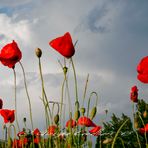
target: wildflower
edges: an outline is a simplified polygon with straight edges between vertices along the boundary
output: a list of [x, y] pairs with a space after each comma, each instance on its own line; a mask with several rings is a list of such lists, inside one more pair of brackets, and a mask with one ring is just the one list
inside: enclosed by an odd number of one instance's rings
[[33, 132], [33, 134], [37, 136], [41, 135], [41, 134], [38, 128], [36, 128]]
[[1, 98], [0, 100], [0, 108], [1, 110], [3, 106], [3, 102]]
[[79, 118], [77, 124], [80, 125], [88, 127], [96, 127], [96, 126], [91, 119], [85, 116], [83, 116]]
[[17, 135], [20, 139], [21, 136], [25, 136], [26, 134], [26, 132], [24, 131], [22, 131], [17, 134]]
[[139, 132], [142, 134], [146, 133], [144, 132], [148, 133], [148, 122], [144, 127], [139, 129]]
[[0, 55], [0, 60], [2, 64], [9, 67], [9, 68], [13, 68], [14, 67], [16, 63], [20, 61], [22, 57], [22, 54], [19, 48], [18, 47], [17, 43], [14, 41], [13, 42], [6, 45], [2, 48]]
[[14, 114], [15, 110], [2, 109], [1, 111], [0, 109], [0, 113], [1, 115], [4, 119], [4, 123], [8, 123], [8, 122], [12, 123], [15, 119], [15, 115]]
[[133, 86], [131, 89], [130, 97], [131, 101], [136, 102], [138, 102], [138, 91], [137, 86]]
[[95, 136], [98, 136], [100, 134], [101, 126], [97, 126], [93, 128], [88, 132], [91, 134]]
[[53, 125], [52, 125], [48, 127], [48, 133], [51, 137], [52, 136], [54, 135], [57, 128], [57, 126]]
[[138, 75], [137, 76], [138, 80], [139, 80], [144, 83], [148, 83], [148, 56], [147, 56], [143, 58], [142, 58], [139, 64], [138, 63], [137, 69]]
[[62, 55], [67, 58], [70, 58], [74, 55], [75, 51], [74, 46], [72, 42], [71, 36], [69, 32], [66, 33], [62, 36], [52, 40], [52, 41], [49, 42], [49, 45]]
[[76, 126], [76, 121], [72, 119], [71, 119], [67, 121], [66, 124], [67, 129], [68, 127], [72, 127], [72, 128]]

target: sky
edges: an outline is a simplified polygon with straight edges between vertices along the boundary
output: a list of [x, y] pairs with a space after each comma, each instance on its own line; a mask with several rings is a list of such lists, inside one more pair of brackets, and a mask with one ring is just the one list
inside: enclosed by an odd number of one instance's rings
[[[34, 52], [37, 47], [41, 48], [43, 52], [42, 58], [41, 58], [46, 91], [49, 98], [49, 100], [60, 101], [61, 89], [63, 78], [62, 70], [58, 62], [59, 59], [62, 63], [64, 58], [47, 44], [53, 39], [64, 34], [66, 32], [70, 32], [74, 44], [78, 40], [75, 50], [75, 54], [73, 58], [75, 64], [77, 75], [79, 99], [82, 102], [84, 88], [87, 74], [89, 74], [88, 90], [86, 95], [85, 106], [92, 91], [97, 91], [99, 98], [98, 107], [97, 105], [98, 112], [95, 120], [99, 125], [104, 118], [106, 108], [109, 112], [108, 120], [113, 112], [119, 116], [123, 113], [130, 116], [132, 111], [130, 97], [130, 90], [132, 86], [137, 85], [139, 92], [139, 99], [143, 99], [147, 102], [148, 90], [148, 86], [138, 81], [136, 68], [138, 63], [143, 57], [148, 55], [148, 1], [146, 0], [91, 0], [29, 0], [0, 0], [0, 48], [14, 40], [17, 42], [23, 56], [21, 61], [24, 66], [26, 74], [28, 87], [30, 94], [32, 105], [33, 118], [35, 126], [45, 130], [44, 113], [42, 103], [40, 99], [41, 93], [41, 85], [38, 67], [38, 60]], [[1, 64], [0, 67], [0, 95], [4, 102], [4, 108], [14, 109], [14, 80], [13, 71]], [[17, 80], [17, 96], [18, 116], [21, 127], [23, 127], [23, 117], [27, 117], [28, 124], [29, 126], [28, 109], [28, 104], [23, 82], [22, 72], [19, 64], [16, 64]], [[73, 105], [75, 99], [73, 75], [71, 65], [69, 71], [69, 84], [71, 100]], [[68, 110], [67, 100], [64, 100], [66, 106], [66, 110]], [[93, 107], [94, 100], [90, 103]], [[3, 121], [1, 117], [0, 121], [1, 125]]]

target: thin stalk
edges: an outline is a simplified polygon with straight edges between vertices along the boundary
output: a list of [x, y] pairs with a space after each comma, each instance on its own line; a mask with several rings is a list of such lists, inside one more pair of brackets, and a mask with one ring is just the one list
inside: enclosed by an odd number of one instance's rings
[[[145, 125], [143, 120], [141, 116], [139, 111], [138, 110], [138, 115], [145, 129]], [[146, 145], [148, 144], [147, 139], [146, 130], [144, 134], [145, 135]]]
[[[43, 99], [46, 105], [47, 105], [49, 112], [50, 115], [50, 119], [52, 117], [50, 109], [48, 102], [47, 96], [45, 91], [45, 87], [44, 87], [44, 79], [43, 79], [43, 74], [42, 74], [42, 66], [41, 66], [41, 61], [39, 57], [39, 71], [40, 71], [41, 84], [42, 83], [42, 97], [43, 97]], [[45, 112], [47, 116], [47, 120], [49, 125], [51, 123], [49, 122], [49, 116], [47, 111], [45, 107]], [[45, 100], [44, 100], [44, 96], [45, 96]], [[46, 106], [45, 106], [46, 107]]]
[[124, 144], [124, 140], [123, 142], [122, 138], [118, 137], [117, 139], [119, 139], [121, 141], [123, 148], [125, 148]]
[[75, 68], [74, 63], [72, 58], [71, 57], [72, 66], [74, 74], [75, 87], [75, 92], [76, 98], [76, 102], [78, 102], [78, 94], [77, 81]]
[[20, 65], [22, 69], [24, 78], [24, 83], [27, 96], [29, 105], [29, 110], [31, 123], [32, 131], [34, 129], [33, 126], [32, 112], [32, 110], [30, 98], [28, 91], [26, 79], [25, 72], [24, 68], [21, 62], [19, 62]]
[[86, 96], [87, 86], [88, 86], [89, 74], [87, 76], [85, 87], [83, 97], [83, 103], [82, 104], [84, 108], [84, 101]]
[[127, 122], [129, 119], [128, 119], [126, 120], [125, 120], [116, 133], [116, 134], [113, 140], [111, 148], [114, 148], [115, 142], [120, 131]]
[[[134, 126], [133, 126], [133, 129], [136, 135], [139, 146], [141, 148], [141, 143], [140, 143], [140, 140], [137, 132]], [[135, 122], [135, 117], [134, 117], [134, 102], [132, 103], [133, 123]], [[134, 125], [134, 124], [133, 125]]]
[[96, 105], [97, 107], [98, 98], [98, 94], [95, 92], [91, 92], [88, 102], [87, 113], [87, 118], [89, 116], [89, 112], [90, 102], [92, 95], [95, 94], [96, 96]]
[[18, 122], [17, 109], [17, 103], [16, 90], [16, 73], [14, 68], [13, 67], [14, 79], [14, 91], [15, 105], [15, 117], [18, 130], [20, 131], [19, 122]]

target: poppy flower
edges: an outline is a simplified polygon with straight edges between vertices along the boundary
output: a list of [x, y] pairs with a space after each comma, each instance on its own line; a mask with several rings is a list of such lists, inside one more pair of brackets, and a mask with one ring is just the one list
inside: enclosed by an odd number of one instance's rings
[[3, 106], [3, 102], [1, 98], [0, 100], [0, 108], [1, 110]]
[[100, 134], [101, 126], [97, 126], [93, 128], [88, 132], [91, 134], [95, 136], [98, 136]]
[[26, 132], [25, 131], [21, 131], [16, 135], [20, 138], [22, 136], [26, 135]]
[[148, 122], [145, 126], [145, 127], [139, 129], [139, 132], [142, 134], [146, 133], [144, 132], [148, 133]]
[[40, 135], [41, 135], [41, 134], [38, 128], [36, 128], [33, 132], [33, 134], [37, 136]]
[[74, 45], [73, 45], [71, 36], [69, 32], [66, 33], [62, 36], [52, 40], [52, 41], [49, 42], [49, 45], [62, 55], [67, 58], [71, 58], [74, 54], [75, 52]]
[[131, 89], [130, 96], [131, 101], [136, 102], [134, 103], [138, 102], [138, 91], [137, 86], [133, 86]]
[[2, 64], [9, 67], [9, 68], [13, 68], [14, 67], [16, 63], [20, 61], [22, 57], [22, 54], [16, 42], [14, 40], [13, 42], [6, 45], [2, 48], [0, 55], [0, 60]]
[[52, 136], [54, 135], [57, 128], [57, 126], [53, 125], [52, 125], [48, 127], [48, 133], [51, 137]]
[[83, 116], [79, 118], [77, 124], [80, 125], [88, 127], [96, 127], [96, 126], [90, 118]]
[[12, 123], [15, 119], [15, 113], [14, 115], [15, 110], [1, 109], [0, 112], [1, 115], [4, 119], [4, 123], [8, 123], [8, 122]]
[[72, 119], [71, 119], [67, 121], [66, 124], [67, 129], [68, 127], [72, 127], [72, 128], [76, 126], [76, 121]]
[[139, 80], [144, 83], [148, 83], [148, 56], [147, 56], [143, 58], [142, 59], [138, 65], [137, 68], [138, 75], [137, 76], [138, 80]]

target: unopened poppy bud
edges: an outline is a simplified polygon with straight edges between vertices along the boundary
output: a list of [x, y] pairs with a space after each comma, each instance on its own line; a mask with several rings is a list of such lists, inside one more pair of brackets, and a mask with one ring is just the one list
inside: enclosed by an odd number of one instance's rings
[[97, 109], [98, 108], [94, 107], [91, 112], [90, 114], [90, 118], [91, 120], [95, 117], [97, 110]]
[[85, 113], [85, 108], [83, 106], [80, 110], [83, 116]]
[[7, 144], [8, 148], [12, 148], [12, 143], [13, 143], [11, 138], [9, 136]]
[[57, 114], [54, 118], [55, 125], [56, 124], [58, 124], [59, 120], [59, 115]]
[[36, 48], [35, 51], [37, 57], [40, 58], [42, 56], [42, 52], [40, 48]]
[[143, 114], [143, 117], [146, 118], [147, 116], [147, 111], [145, 110]]
[[79, 102], [77, 100], [75, 103], [76, 110], [79, 110]]
[[138, 129], [138, 122], [136, 121], [134, 121], [134, 125], [135, 129]]
[[112, 139], [110, 138], [106, 138], [103, 142], [103, 144], [108, 144], [112, 142]]
[[26, 118], [24, 116], [23, 121], [26, 122]]
[[64, 74], [66, 75], [66, 74], [68, 70], [69, 69], [65, 66], [64, 65], [63, 70]]
[[77, 110], [74, 115], [75, 120], [78, 120], [80, 116], [80, 112], [81, 111]]

